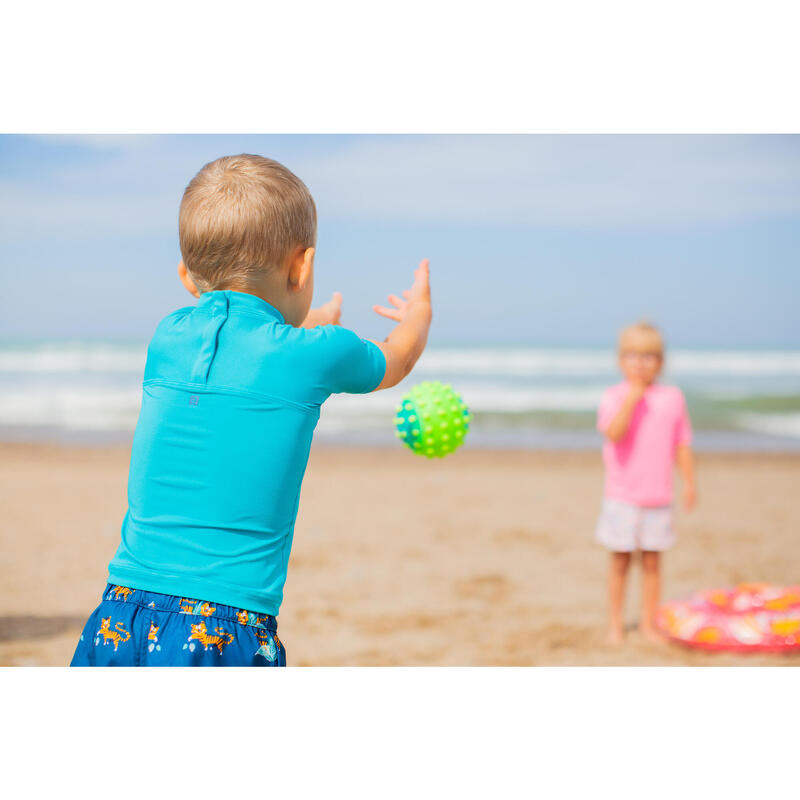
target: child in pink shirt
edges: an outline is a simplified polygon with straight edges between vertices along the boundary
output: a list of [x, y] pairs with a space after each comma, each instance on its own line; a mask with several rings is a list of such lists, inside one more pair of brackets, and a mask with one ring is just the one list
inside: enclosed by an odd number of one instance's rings
[[687, 510], [694, 507], [696, 498], [690, 422], [683, 393], [676, 387], [659, 384], [656, 380], [663, 367], [664, 347], [659, 330], [646, 323], [639, 323], [623, 329], [619, 341], [619, 366], [625, 380], [605, 390], [598, 412], [597, 428], [605, 435], [603, 454], [605, 469], [605, 487], [603, 508], [596, 529], [596, 539], [612, 551], [608, 583], [610, 641], [617, 644], [623, 640], [623, 608], [625, 580], [633, 551], [641, 550], [643, 570], [641, 631], [647, 638], [658, 639], [655, 620], [660, 598], [660, 552], [674, 544], [672, 501], [672, 474], [676, 462], [683, 476], [684, 504]]

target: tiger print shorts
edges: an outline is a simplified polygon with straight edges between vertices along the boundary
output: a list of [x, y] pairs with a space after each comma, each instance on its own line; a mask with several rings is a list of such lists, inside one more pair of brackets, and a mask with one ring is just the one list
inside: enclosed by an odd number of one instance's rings
[[89, 618], [84, 628], [70, 666], [286, 666], [286, 652], [277, 635], [277, 621], [275, 617], [198, 599], [173, 596], [110, 584], [105, 588], [100, 604]]

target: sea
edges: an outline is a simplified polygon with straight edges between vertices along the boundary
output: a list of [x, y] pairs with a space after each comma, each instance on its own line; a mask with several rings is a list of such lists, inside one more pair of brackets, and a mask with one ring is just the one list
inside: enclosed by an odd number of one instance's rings
[[[428, 348], [411, 374], [399, 387], [367, 395], [334, 395], [324, 404], [314, 444], [362, 446], [399, 446], [392, 422], [401, 396], [417, 382], [434, 380], [450, 384], [471, 410], [472, 422], [465, 444], [475, 447], [554, 449], [595, 449], [601, 442], [595, 428], [596, 410], [603, 388], [619, 380], [614, 350], [588, 347], [473, 346]], [[147, 342], [84, 340], [0, 341], [0, 440], [31, 440], [88, 445], [131, 441], [139, 410]], [[695, 445], [698, 450], [729, 451], [800, 451], [800, 350], [671, 349], [661, 381], [679, 386], [684, 391], [695, 431]]]

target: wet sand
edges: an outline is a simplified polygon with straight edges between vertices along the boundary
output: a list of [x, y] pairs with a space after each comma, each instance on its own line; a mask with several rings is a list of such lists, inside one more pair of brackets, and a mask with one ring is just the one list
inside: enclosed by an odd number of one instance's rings
[[[599, 453], [504, 451], [466, 448], [441, 461], [428, 462], [398, 447], [393, 449], [313, 448], [304, 484], [279, 629], [291, 665], [800, 665], [799, 656], [712, 654], [644, 641], [633, 629], [622, 646], [605, 645], [605, 552], [591, 539], [601, 493], [602, 470]], [[128, 447], [68, 447], [3, 443], [0, 447], [0, 665], [67, 665], [83, 623], [98, 601], [126, 507]], [[664, 598], [679, 597], [700, 588], [749, 581], [800, 583], [800, 455], [763, 454], [699, 454], [698, 463], [700, 506], [694, 513], [678, 513], [678, 544], [664, 559]], [[628, 593], [628, 621], [633, 628], [638, 614], [638, 571], [634, 571]]]

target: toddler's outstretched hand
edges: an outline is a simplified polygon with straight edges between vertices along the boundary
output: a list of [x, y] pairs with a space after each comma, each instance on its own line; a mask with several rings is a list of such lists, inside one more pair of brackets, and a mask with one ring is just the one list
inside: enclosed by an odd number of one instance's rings
[[410, 290], [401, 292], [405, 300], [393, 294], [388, 295], [388, 300], [395, 308], [389, 308], [378, 305], [373, 306], [374, 312], [400, 323], [406, 316], [410, 307], [425, 303], [430, 305], [429, 260], [423, 259], [414, 274], [414, 282]]
[[340, 324], [342, 301], [342, 295], [338, 292], [334, 292], [331, 299], [326, 303], [315, 309], [310, 309], [306, 318], [303, 322], [300, 327], [311, 328], [321, 325], [331, 324], [338, 325]]
[[340, 324], [342, 301], [342, 296], [340, 292], [334, 292], [331, 299], [326, 303], [319, 307], [317, 311], [321, 319], [326, 320], [319, 324]]
[[394, 295], [387, 296], [394, 308], [373, 305], [373, 311], [398, 323], [383, 342], [374, 342], [382, 351], [386, 360], [386, 368], [384, 377], [377, 389], [389, 388], [396, 385], [410, 373], [425, 348], [432, 319], [432, 311], [429, 281], [429, 259], [423, 259], [414, 274], [414, 281], [411, 289], [403, 292], [404, 300]]

